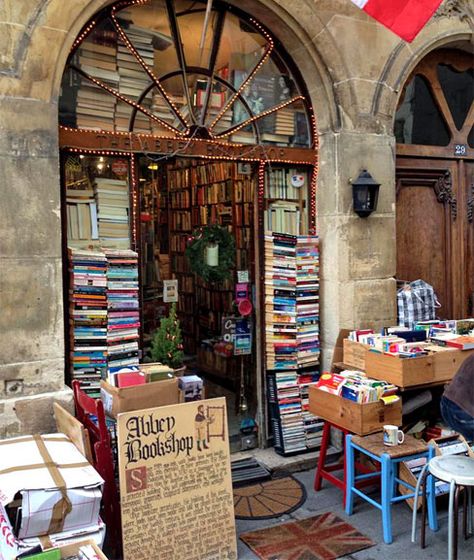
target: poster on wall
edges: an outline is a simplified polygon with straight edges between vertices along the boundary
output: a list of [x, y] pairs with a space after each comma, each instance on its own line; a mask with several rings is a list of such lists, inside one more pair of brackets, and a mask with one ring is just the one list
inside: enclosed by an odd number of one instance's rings
[[118, 415], [119, 468], [124, 560], [143, 558], [166, 560], [173, 558], [191, 560], [237, 560], [237, 551], [225, 398], [217, 398], [126, 413]]
[[174, 302], [178, 302], [178, 282], [177, 278], [172, 280], [163, 280], [163, 301], [169, 303]]

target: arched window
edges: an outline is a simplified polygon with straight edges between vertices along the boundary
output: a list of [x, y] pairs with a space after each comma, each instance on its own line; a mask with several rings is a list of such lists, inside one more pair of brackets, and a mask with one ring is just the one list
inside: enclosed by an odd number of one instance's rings
[[474, 112], [474, 72], [472, 56], [462, 52], [441, 50], [429, 56], [416, 68], [412, 77], [406, 84], [396, 115], [394, 133], [399, 144], [408, 144], [446, 147], [451, 144], [474, 146], [474, 134], [473, 130]]
[[146, 4], [139, 2], [121, 2], [105, 9], [85, 27], [73, 47], [63, 79], [60, 101], [60, 124], [73, 128], [112, 131], [129, 131], [184, 138], [200, 138], [249, 144], [269, 144], [291, 147], [310, 147], [312, 143], [310, 121], [303, 90], [268, 32], [252, 18], [246, 18], [225, 3], [215, 2], [208, 12], [206, 2], [185, 0], [153, 0]]

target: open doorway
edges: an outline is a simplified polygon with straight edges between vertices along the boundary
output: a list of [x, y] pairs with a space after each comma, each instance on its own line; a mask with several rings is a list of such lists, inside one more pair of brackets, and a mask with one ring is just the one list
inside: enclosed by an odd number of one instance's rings
[[[237, 446], [242, 420], [255, 417], [257, 409], [255, 333], [256, 327], [255, 313], [250, 302], [255, 301], [255, 283], [258, 276], [256, 258], [254, 219], [257, 178], [257, 169], [252, 165], [233, 162], [185, 158], [170, 158], [157, 162], [147, 157], [139, 157], [140, 211], [139, 245], [141, 257], [142, 349], [144, 359], [149, 358], [153, 334], [159, 326], [160, 318], [168, 314], [171, 304], [175, 301], [181, 329], [186, 368], [204, 379], [207, 397], [225, 396], [228, 408], [229, 431]], [[218, 264], [219, 256], [203, 253], [191, 259], [186, 250], [193, 241], [213, 230], [224, 237], [227, 231], [232, 240], [231, 246], [226, 249], [220, 243], [220, 250], [228, 250], [231, 264], [228, 270], [212, 271], [211, 279], [199, 271], [205, 267]], [[163, 292], [175, 281], [177, 285], [176, 294], [168, 298]]]

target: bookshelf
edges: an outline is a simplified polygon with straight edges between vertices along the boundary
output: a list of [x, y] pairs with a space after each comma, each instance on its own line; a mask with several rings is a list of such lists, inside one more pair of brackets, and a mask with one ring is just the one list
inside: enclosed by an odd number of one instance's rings
[[166, 175], [168, 188], [169, 244], [170, 266], [173, 275], [178, 279], [179, 291], [178, 312], [181, 324], [185, 351], [190, 354], [197, 354], [198, 367], [219, 377], [237, 377], [237, 369], [232, 359], [217, 359], [212, 350], [212, 340], [221, 334], [222, 317], [233, 314], [234, 281], [226, 281], [217, 286], [208, 284], [193, 274], [184, 254], [189, 236], [197, 228], [215, 223], [225, 227], [234, 235], [236, 243], [236, 270], [249, 270], [251, 283], [253, 280], [253, 218], [255, 189], [252, 175], [242, 175], [237, 172], [237, 164], [228, 162], [207, 163], [197, 160], [190, 160], [179, 166], [171, 164], [167, 166]]
[[308, 231], [308, 221], [307, 204], [310, 173], [308, 169], [272, 166], [266, 169], [265, 182], [264, 213], [264, 226], [265, 230], [294, 235], [306, 235]]
[[116, 175], [114, 163], [118, 160], [121, 169], [129, 163], [121, 158], [98, 156], [75, 156], [69, 155], [64, 165], [64, 177], [66, 201], [66, 217], [67, 243], [68, 247], [87, 250], [108, 248], [113, 249], [131, 249], [131, 219], [129, 179], [128, 175]]

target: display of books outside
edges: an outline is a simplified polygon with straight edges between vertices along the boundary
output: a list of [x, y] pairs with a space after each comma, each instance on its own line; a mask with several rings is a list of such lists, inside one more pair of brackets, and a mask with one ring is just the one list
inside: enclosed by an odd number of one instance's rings
[[[433, 439], [428, 443], [434, 446], [436, 451], [436, 455], [444, 456], [447, 455], [462, 455], [474, 458], [474, 451], [464, 437], [460, 433]], [[426, 457], [400, 463], [399, 474], [401, 479], [413, 485], [416, 485], [416, 481], [421, 471], [426, 463]], [[449, 494], [449, 483], [439, 480], [435, 480], [435, 493], [436, 497]], [[399, 485], [400, 494], [406, 494], [410, 492], [402, 485]], [[414, 498], [405, 501], [413, 510], [414, 504]], [[422, 497], [418, 498], [417, 509], [421, 508]]]
[[265, 346], [268, 398], [271, 408], [271, 421], [274, 437], [275, 450], [280, 454], [287, 455], [317, 448], [321, 441], [322, 421], [309, 412], [308, 385], [319, 378], [319, 259], [318, 238], [314, 236], [296, 236], [271, 232], [265, 234]]
[[474, 329], [474, 319], [462, 319], [461, 320], [427, 321], [416, 324], [413, 330], [398, 326], [387, 328], [385, 333], [375, 333], [369, 329], [353, 331], [349, 334], [349, 340], [345, 340], [343, 362], [365, 370], [370, 377], [387, 380], [400, 387], [404, 388], [431, 383], [440, 383], [450, 380], [466, 358], [474, 352], [471, 346]]

